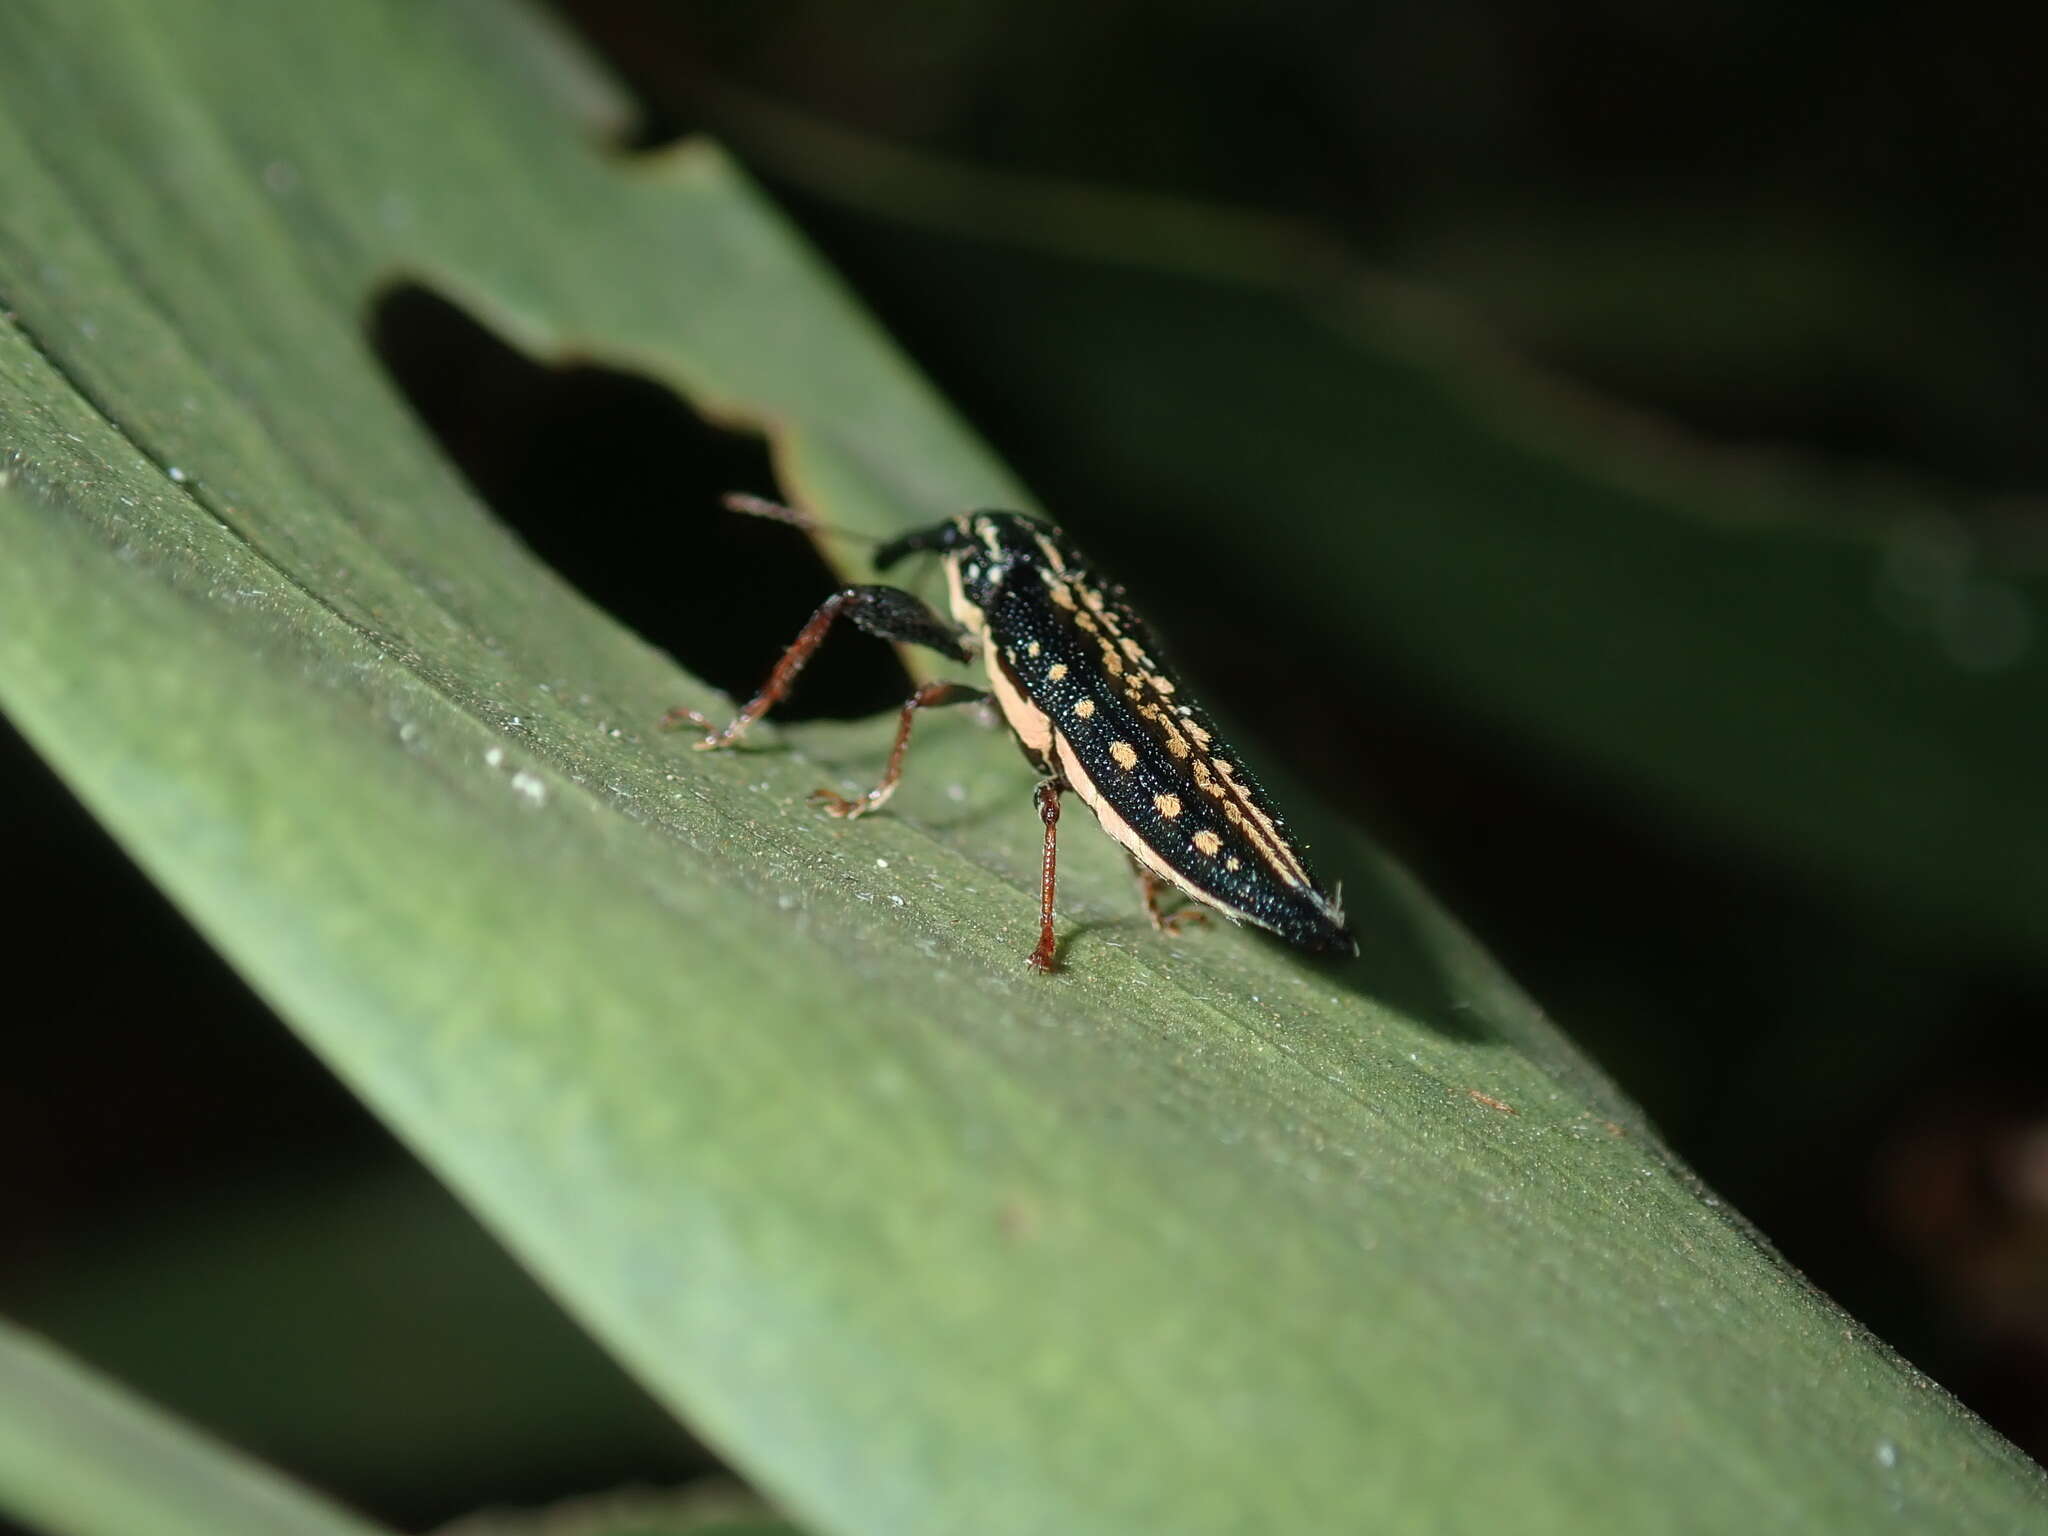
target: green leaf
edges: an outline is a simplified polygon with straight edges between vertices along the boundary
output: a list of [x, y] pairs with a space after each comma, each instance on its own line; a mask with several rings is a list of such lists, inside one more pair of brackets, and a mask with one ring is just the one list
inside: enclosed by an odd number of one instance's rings
[[487, 1511], [455, 1521], [439, 1530], [436, 1536], [804, 1536], [798, 1528], [776, 1517], [757, 1500], [730, 1485], [711, 1481], [673, 1491], [631, 1490], [575, 1499], [541, 1510]]
[[315, 1495], [158, 1412], [21, 1330], [0, 1321], [0, 1509], [54, 1536], [375, 1536], [377, 1528], [333, 1507]]
[[715, 150], [698, 144], [645, 168], [608, 165], [581, 137], [607, 110], [598, 87], [497, 5], [374, 0], [278, 10], [42, 2], [0, 11], [1, 414], [11, 486], [0, 494], [0, 704], [245, 975], [612, 1351], [808, 1528], [844, 1532], [1733, 1527], [1798, 1514], [1816, 1528], [2008, 1529], [2042, 1508], [2040, 1477], [2020, 1456], [1814, 1296], [1680, 1168], [1450, 920], [1355, 836], [1316, 839], [1366, 939], [1359, 963], [1318, 968], [1237, 930], [1160, 939], [1137, 916], [1120, 854], [1101, 837], [1066, 840], [1067, 973], [1047, 981], [1022, 967], [1035, 924], [1036, 824], [1013, 746], [966, 718], [932, 720], [892, 814], [847, 827], [815, 816], [804, 793], [872, 776], [889, 722], [762, 732], [764, 749], [706, 757], [647, 728], [667, 704], [712, 696], [565, 587], [472, 501], [377, 374], [360, 335], [366, 297], [396, 272], [431, 282], [533, 352], [625, 362], [770, 435], [785, 479], [844, 524], [880, 529], [1019, 495]]

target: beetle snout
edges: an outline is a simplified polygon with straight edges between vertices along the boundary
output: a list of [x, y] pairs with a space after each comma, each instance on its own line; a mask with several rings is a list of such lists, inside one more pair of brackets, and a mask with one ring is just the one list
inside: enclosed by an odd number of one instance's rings
[[925, 552], [944, 552], [958, 547], [964, 536], [957, 520], [949, 520], [929, 527], [909, 532], [883, 544], [876, 550], [873, 560], [875, 569], [885, 571], [909, 555]]

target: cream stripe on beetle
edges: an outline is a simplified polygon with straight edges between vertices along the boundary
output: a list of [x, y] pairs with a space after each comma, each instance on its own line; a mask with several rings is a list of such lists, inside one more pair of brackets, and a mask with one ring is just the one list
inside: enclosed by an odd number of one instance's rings
[[[1026, 514], [990, 511], [965, 514], [886, 543], [876, 554], [879, 570], [920, 551], [937, 555], [944, 564], [952, 619], [976, 642], [990, 695], [948, 684], [927, 684], [904, 707], [886, 773], [877, 788], [854, 802], [821, 790], [828, 809], [850, 817], [877, 808], [894, 789], [915, 710], [964, 698], [992, 696], [1029, 761], [1044, 776], [1036, 796], [1045, 831], [1039, 942], [1030, 959], [1041, 971], [1055, 968], [1053, 897], [1059, 796], [1072, 789], [1138, 865], [1148, 911], [1157, 925], [1172, 927], [1153, 904], [1153, 888], [1162, 879], [1232, 921], [1256, 924], [1308, 950], [1356, 949], [1338, 898], [1318, 885], [1275, 809], [1193, 704], [1176, 702], [1180, 686], [1156, 659], [1158, 651], [1141, 619], [1056, 527]], [[874, 634], [968, 659], [959, 635], [908, 593], [889, 587], [851, 587], [821, 606], [762, 689], [722, 731], [688, 711], [672, 711], [668, 724], [687, 718], [711, 731], [698, 746], [728, 746], [788, 689], [834, 619], [843, 614]], [[732, 499], [743, 510], [762, 510], [748, 498]], [[773, 514], [803, 524], [803, 516], [779, 509]]]

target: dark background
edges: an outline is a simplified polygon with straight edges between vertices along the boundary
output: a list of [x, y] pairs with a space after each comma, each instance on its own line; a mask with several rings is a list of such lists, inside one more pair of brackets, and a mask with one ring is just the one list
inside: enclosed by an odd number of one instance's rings
[[[823, 124], [987, 182], [992, 198], [1070, 183], [1270, 214], [1318, 244], [1450, 300], [1537, 367], [1732, 454], [1763, 448], [1888, 467], [2046, 548], [2048, 178], [2037, 40], [1993, 7], [1413, 3], [728, 5], [581, 0], [559, 7], [640, 100], [626, 156], [706, 128], [746, 159], [919, 363], [1064, 523], [1144, 592], [1188, 673], [1337, 804], [1352, 803], [1566, 1028], [1617, 1074], [1692, 1162], [1820, 1285], [2037, 1457], [2048, 1453], [2048, 983], [2039, 964], [1963, 933], [1906, 942], [1752, 850], [1603, 792], [1574, 762], [1489, 727], [1396, 674], [1329, 666], [1271, 609], [1244, 614], [1196, 601], [1201, 553], [1133, 547], [1116, 514], [1124, 486], [1073, 455], [1039, 400], [1057, 381], [1019, 376], [971, 319], [984, 269], [933, 262], [933, 237], [807, 160], [805, 131]], [[0, 1077], [0, 1163], [13, 1170], [0, 1223], [0, 1305], [246, 1445], [406, 1524], [633, 1480], [675, 1481], [712, 1465], [577, 1336], [222, 966], [12, 737], [0, 749], [0, 791], [14, 807], [20, 979], [58, 991], [71, 1029], [13, 1033], [14, 1070]], [[668, 508], [772, 481], [757, 445], [709, 430], [662, 389], [602, 370], [536, 368], [428, 293], [384, 295], [365, 322], [400, 385], [493, 505], [574, 581], [705, 677], [744, 693], [830, 579], [786, 531], [740, 521], [679, 523]], [[881, 646], [851, 645], [808, 677], [799, 712], [860, 714], [901, 697], [900, 675]], [[736, 592], [679, 573], [773, 571]], [[394, 1405], [388, 1372], [421, 1384]], [[678, 441], [698, 471], [675, 483]]]

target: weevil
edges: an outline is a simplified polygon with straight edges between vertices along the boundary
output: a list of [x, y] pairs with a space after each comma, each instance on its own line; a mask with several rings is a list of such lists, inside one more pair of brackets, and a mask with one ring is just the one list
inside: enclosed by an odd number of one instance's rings
[[[839, 618], [889, 641], [923, 646], [964, 665], [980, 658], [988, 689], [951, 682], [928, 682], [904, 703], [883, 775], [874, 788], [852, 799], [822, 788], [811, 797], [834, 817], [855, 818], [883, 807], [897, 787], [914, 719], [923, 709], [992, 698], [1039, 779], [1033, 795], [1044, 828], [1040, 937], [1028, 963], [1043, 973], [1056, 969], [1054, 906], [1057, 835], [1062, 795], [1074, 792], [1133, 861], [1147, 915], [1168, 934], [1212, 908], [1233, 922], [1254, 924], [1308, 951], [1357, 950], [1338, 895], [1319, 884], [1267, 796], [1161, 660], [1155, 642], [1118, 585], [1105, 579], [1058, 527], [1029, 513], [985, 510], [965, 513], [880, 544], [873, 565], [884, 572], [914, 554], [936, 554], [945, 572], [951, 623], [907, 590], [885, 585], [850, 585], [824, 600], [755, 694], [724, 727], [680, 706], [663, 718], [664, 729], [689, 723], [705, 731], [698, 750], [726, 749], [783, 697]], [[751, 496], [731, 496], [728, 507], [813, 528], [820, 526], [803, 514]], [[1166, 915], [1157, 902], [1162, 882], [1202, 905]]]

